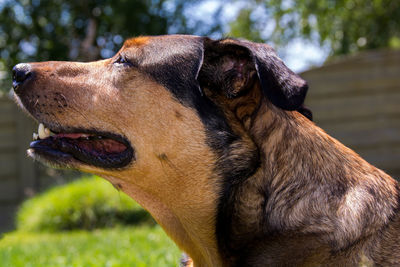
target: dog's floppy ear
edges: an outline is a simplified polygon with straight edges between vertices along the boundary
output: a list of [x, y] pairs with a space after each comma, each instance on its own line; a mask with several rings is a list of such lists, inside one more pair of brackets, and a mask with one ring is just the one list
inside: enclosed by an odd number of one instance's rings
[[288, 68], [276, 54], [272, 48], [265, 44], [261, 44], [244, 41], [239, 41], [239, 44], [243, 45], [249, 49], [253, 57], [253, 59], [261, 85], [263, 92], [274, 105], [287, 110], [295, 110], [301, 107], [304, 101], [307, 92], [308, 86], [305, 80], [304, 80]]
[[[219, 58], [227, 58], [219, 61], [219, 69], [215, 68], [207, 72], [214, 72], [214, 75], [220, 72], [225, 73], [222, 84], [229, 85], [226, 92], [228, 97], [233, 97], [241, 92], [246, 90], [247, 87], [252, 85], [254, 73], [259, 80], [263, 94], [276, 106], [286, 110], [297, 110], [302, 106], [307, 92], [308, 87], [306, 81], [289, 69], [277, 55], [271, 47], [265, 44], [255, 43], [243, 40], [226, 39], [219, 41], [206, 40], [205, 45], [205, 60], [212, 62]], [[228, 78], [232, 82], [227, 82]]]

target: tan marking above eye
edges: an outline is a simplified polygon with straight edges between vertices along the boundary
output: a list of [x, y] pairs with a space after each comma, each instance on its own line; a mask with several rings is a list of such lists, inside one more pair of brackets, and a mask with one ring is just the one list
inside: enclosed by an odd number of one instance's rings
[[125, 41], [124, 46], [126, 47], [137, 46], [141, 46], [145, 45], [149, 42], [150, 38], [148, 37], [138, 37], [136, 38], [132, 38]]

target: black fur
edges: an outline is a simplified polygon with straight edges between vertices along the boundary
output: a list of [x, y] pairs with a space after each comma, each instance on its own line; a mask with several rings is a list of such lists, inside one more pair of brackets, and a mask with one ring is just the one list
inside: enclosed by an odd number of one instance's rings
[[219, 46], [221, 50], [230, 50], [234, 49], [238, 51], [248, 50], [246, 52], [250, 55], [257, 73], [263, 91], [266, 97], [275, 105], [286, 110], [296, 110], [303, 104], [308, 88], [306, 81], [290, 70], [276, 54], [274, 50], [268, 45], [250, 42], [245, 40], [226, 39], [214, 42]]

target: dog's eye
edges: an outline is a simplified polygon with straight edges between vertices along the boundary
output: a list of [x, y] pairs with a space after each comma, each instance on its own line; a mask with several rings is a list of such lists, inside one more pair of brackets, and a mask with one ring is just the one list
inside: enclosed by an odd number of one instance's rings
[[133, 64], [123, 56], [121, 54], [116, 61], [113, 63], [117, 64], [120, 64], [130, 66]]

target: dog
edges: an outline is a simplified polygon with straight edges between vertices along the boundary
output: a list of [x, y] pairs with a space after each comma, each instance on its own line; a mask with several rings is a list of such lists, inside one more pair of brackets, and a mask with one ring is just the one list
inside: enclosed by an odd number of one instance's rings
[[285, 66], [270, 46], [237, 39], [214, 40], [206, 37], [183, 35], [140, 37], [127, 40], [113, 58], [88, 63], [64, 62], [22, 63], [13, 67], [13, 85], [17, 103], [41, 124], [28, 151], [29, 156], [52, 166], [76, 169], [101, 176], [126, 193], [148, 210], [169, 236], [188, 256], [182, 263], [187, 266], [400, 266], [400, 219], [399, 212], [400, 188], [398, 183], [388, 175], [366, 162], [354, 152], [324, 132], [311, 121], [311, 112], [303, 106], [308, 87], [305, 81]]

